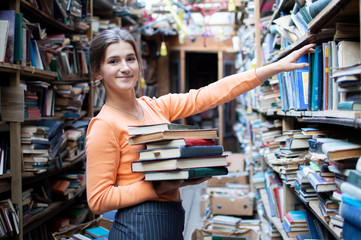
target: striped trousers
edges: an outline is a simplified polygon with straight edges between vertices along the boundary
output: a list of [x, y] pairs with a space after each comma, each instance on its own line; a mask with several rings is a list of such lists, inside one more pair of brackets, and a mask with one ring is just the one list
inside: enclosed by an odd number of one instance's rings
[[109, 234], [109, 239], [112, 240], [183, 240], [183, 235], [185, 216], [185, 211], [181, 202], [165, 202], [149, 201], [131, 207], [120, 209], [116, 213], [114, 222]]

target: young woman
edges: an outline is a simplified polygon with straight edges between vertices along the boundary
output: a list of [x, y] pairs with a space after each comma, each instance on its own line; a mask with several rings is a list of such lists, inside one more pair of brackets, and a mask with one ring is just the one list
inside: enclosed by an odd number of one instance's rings
[[138, 151], [145, 147], [141, 145], [128, 145], [128, 125], [135, 125], [171, 122], [206, 110], [229, 101], [246, 92], [258, 86], [273, 75], [283, 71], [289, 71], [308, 66], [304, 63], [295, 63], [301, 56], [309, 52], [313, 52], [314, 44], [307, 45], [277, 62], [258, 68], [226, 77], [198, 90], [192, 90], [184, 94], [168, 94], [158, 98], [136, 97], [135, 86], [139, 80], [142, 72], [141, 57], [138, 51], [136, 43], [128, 32], [119, 28], [113, 28], [102, 32], [94, 38], [90, 46], [90, 67], [94, 78], [103, 82], [107, 95], [105, 104], [98, 115], [92, 119], [88, 127], [86, 142], [87, 164], [87, 196], [89, 207], [95, 214], [99, 214], [117, 209], [114, 223], [109, 235], [109, 239], [154, 240], [167, 239], [174, 240], [183, 239], [184, 215], [179, 188], [188, 185], [200, 183], [208, 179], [177, 181], [167, 181], [147, 182], [143, 181], [144, 175], [140, 173], [132, 173], [131, 168], [131, 162], [138, 159]]

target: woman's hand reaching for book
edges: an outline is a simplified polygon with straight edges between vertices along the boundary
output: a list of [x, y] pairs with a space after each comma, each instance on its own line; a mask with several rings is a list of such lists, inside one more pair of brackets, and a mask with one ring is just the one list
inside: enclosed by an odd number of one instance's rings
[[210, 177], [206, 177], [204, 178], [193, 179], [187, 180], [179, 180], [159, 181], [154, 181], [153, 184], [154, 189], [158, 196], [166, 192], [182, 187], [189, 185], [196, 185], [201, 183], [209, 179], [210, 179]]
[[264, 82], [271, 77], [281, 72], [287, 72], [307, 67], [309, 65], [306, 63], [297, 63], [298, 60], [304, 55], [308, 53], [312, 53], [315, 51], [314, 48], [317, 44], [308, 44], [301, 48], [292, 52], [285, 57], [276, 62], [257, 68], [256, 69], [256, 74], [258, 78], [262, 83]]
[[308, 44], [299, 49], [292, 52], [285, 57], [279, 60], [276, 64], [278, 64], [282, 69], [282, 71], [289, 72], [287, 71], [292, 71], [296, 69], [300, 69], [303, 68], [308, 67], [308, 64], [306, 63], [297, 63], [298, 60], [304, 55], [308, 53], [314, 53], [314, 46], [315, 48], [316, 44]]

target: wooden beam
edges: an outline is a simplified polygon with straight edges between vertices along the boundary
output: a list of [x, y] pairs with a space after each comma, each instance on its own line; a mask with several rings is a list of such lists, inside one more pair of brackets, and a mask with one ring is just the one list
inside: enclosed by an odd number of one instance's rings
[[209, 37], [205, 39], [201, 36], [196, 36], [196, 37], [193, 42], [190, 38], [186, 38], [185, 37], [183, 45], [179, 43], [178, 37], [171, 37], [166, 39], [166, 40], [168, 44], [168, 49], [171, 50], [197, 52], [209, 52], [218, 53], [219, 51], [230, 52], [235, 52], [235, 49], [233, 47], [232, 39], [230, 38], [224, 41], [220, 41], [217, 39], [213, 37]]
[[[223, 105], [219, 105], [218, 107], [219, 125], [219, 144], [223, 146], [223, 132], [224, 120], [223, 109]], [[223, 53], [222, 51], [218, 51], [218, 79], [224, 78], [223, 77]]]
[[[185, 83], [186, 85], [185, 78], [185, 52], [184, 50], [180, 50], [180, 93], [185, 93]], [[186, 123], [184, 118], [181, 119], [181, 124], [185, 124]]]

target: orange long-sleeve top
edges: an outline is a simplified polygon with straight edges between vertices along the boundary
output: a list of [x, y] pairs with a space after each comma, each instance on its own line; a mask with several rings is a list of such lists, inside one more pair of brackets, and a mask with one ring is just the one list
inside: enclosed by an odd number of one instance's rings
[[191, 90], [187, 93], [181, 94], [169, 94], [156, 98], [142, 97], [137, 99], [144, 112], [144, 118], [139, 120], [130, 119], [116, 110], [106, 105], [104, 105], [98, 115], [91, 120], [88, 127], [86, 141], [86, 151], [87, 159], [86, 172], [87, 196], [89, 207], [96, 215], [113, 210], [135, 205], [148, 200], [159, 201], [180, 201], [181, 198], [179, 189], [174, 190], [158, 196], [154, 190], [152, 182], [143, 181], [144, 174], [140, 173], [133, 173], [131, 170], [131, 162], [137, 160], [139, 155], [138, 150], [144, 149], [144, 145], [128, 145], [128, 126], [133, 125], [152, 124], [170, 122], [213, 108], [229, 101], [261, 84], [255, 73], [255, 69], [226, 77], [198, 90]]

